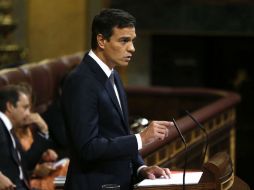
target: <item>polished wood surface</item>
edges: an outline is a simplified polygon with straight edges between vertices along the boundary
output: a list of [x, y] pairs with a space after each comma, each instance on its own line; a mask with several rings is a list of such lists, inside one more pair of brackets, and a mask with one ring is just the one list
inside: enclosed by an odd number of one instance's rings
[[[232, 162], [228, 154], [224, 152], [219, 152], [216, 154], [205, 163], [203, 167], [203, 174], [198, 184], [189, 185], [185, 185], [185, 189], [188, 190], [243, 190], [250, 190], [250, 187], [242, 180], [238, 177], [234, 175], [233, 169]], [[136, 187], [137, 190], [165, 190], [163, 189], [172, 190], [178, 190], [183, 189], [183, 185], [169, 185], [165, 186], [158, 186]]]
[[[203, 164], [201, 160], [204, 141], [204, 135], [194, 122], [184, 113], [184, 110], [188, 110], [198, 122], [202, 124], [208, 133], [208, 148], [205, 161], [206, 161], [219, 151], [224, 151], [228, 153], [234, 164], [235, 162], [235, 139], [236, 117], [236, 106], [240, 101], [240, 96], [233, 92], [214, 89], [198, 88], [180, 88], [158, 87], [126, 87], [128, 99], [130, 116], [140, 116], [148, 119], [149, 120], [172, 120], [173, 116], [176, 120], [180, 129], [184, 136], [188, 147], [188, 169], [200, 169]], [[152, 143], [147, 146], [142, 148], [141, 153], [147, 165], [158, 165], [175, 169], [179, 169], [183, 168], [184, 152], [184, 146], [176, 130], [173, 127], [170, 131], [169, 135], [165, 140]]]
[[[185, 185], [185, 190], [215, 190], [215, 187], [213, 183], [202, 183], [204, 184], [189, 185]], [[183, 186], [181, 185], [173, 185], [169, 186], [149, 187], [140, 187], [133, 190], [182, 190], [183, 188]]]
[[234, 178], [234, 182], [233, 186], [228, 190], [251, 190], [250, 187], [250, 186], [237, 176], [235, 176]]

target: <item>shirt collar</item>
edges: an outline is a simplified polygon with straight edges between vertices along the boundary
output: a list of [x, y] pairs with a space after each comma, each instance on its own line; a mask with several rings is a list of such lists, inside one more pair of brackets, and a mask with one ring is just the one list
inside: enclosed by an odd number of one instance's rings
[[91, 49], [88, 54], [91, 58], [92, 57], [101, 68], [107, 76], [109, 78], [111, 74], [113, 71], [113, 69], [111, 69], [99, 58], [97, 56]]
[[8, 130], [9, 131], [11, 131], [12, 127], [13, 127], [11, 122], [7, 116], [2, 112], [0, 110], [0, 117]]

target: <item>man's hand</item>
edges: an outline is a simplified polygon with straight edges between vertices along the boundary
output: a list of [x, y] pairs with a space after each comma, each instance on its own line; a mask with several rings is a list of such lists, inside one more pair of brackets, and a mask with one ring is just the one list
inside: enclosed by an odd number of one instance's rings
[[170, 170], [167, 168], [163, 168], [156, 166], [147, 166], [149, 167], [145, 167], [140, 170], [140, 174], [145, 178], [151, 179], [160, 178], [162, 177], [167, 179], [170, 178]]
[[39, 129], [41, 133], [47, 134], [48, 132], [48, 125], [46, 123], [38, 113], [31, 113], [27, 119], [25, 124], [27, 125], [34, 124], [37, 126], [38, 126]]
[[10, 179], [0, 172], [0, 190], [14, 190], [16, 187], [15, 183], [14, 185], [13, 183]]
[[143, 146], [144, 145], [148, 144], [157, 140], [161, 140], [165, 139], [168, 135], [169, 128], [173, 126], [174, 125], [173, 122], [165, 121], [152, 121], [145, 130], [143, 130], [140, 134], [142, 142]]
[[41, 164], [37, 164], [34, 171], [33, 172], [34, 175], [38, 177], [44, 177], [48, 175], [53, 171], [56, 170], [53, 167], [53, 163], [51, 162], [45, 162]]
[[46, 162], [52, 162], [56, 161], [58, 157], [57, 153], [53, 150], [51, 149], [47, 149], [42, 155], [42, 160]]

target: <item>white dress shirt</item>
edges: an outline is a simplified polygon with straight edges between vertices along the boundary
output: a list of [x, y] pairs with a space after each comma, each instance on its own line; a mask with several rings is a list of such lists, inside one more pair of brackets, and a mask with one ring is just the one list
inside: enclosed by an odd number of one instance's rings
[[[107, 76], [109, 78], [113, 70], [114, 69], [110, 69], [103, 61], [98, 58], [92, 50], [90, 50], [88, 54], [88, 55], [94, 59], [96, 63], [97, 63]], [[135, 134], [137, 141], [138, 146], [138, 150], [142, 149], [142, 141], [140, 135], [141, 134]], [[121, 105], [119, 95], [117, 90], [116, 85], [114, 85], [114, 89], [120, 106], [121, 108]]]
[[[20, 161], [21, 159], [21, 157], [19, 152], [16, 147], [16, 143], [14, 138], [11, 132], [11, 130], [13, 127], [11, 122], [7, 116], [3, 113], [0, 110], [0, 117], [7, 129], [12, 140], [12, 143], [15, 150], [17, 150], [18, 158]], [[19, 171], [20, 171], [19, 177], [22, 181], [24, 179], [24, 175], [21, 167], [19, 164]]]

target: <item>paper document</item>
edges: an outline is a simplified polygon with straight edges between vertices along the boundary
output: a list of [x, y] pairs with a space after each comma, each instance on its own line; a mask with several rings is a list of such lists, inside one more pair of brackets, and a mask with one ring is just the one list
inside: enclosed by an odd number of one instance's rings
[[63, 158], [63, 159], [56, 161], [53, 165], [53, 169], [57, 169], [58, 167], [63, 166], [66, 164], [67, 164], [67, 163], [69, 160], [69, 158]]
[[[136, 185], [139, 187], [152, 186], [158, 186], [175, 185], [182, 185], [183, 183], [183, 172], [181, 171], [171, 171], [171, 178], [169, 179], [162, 178], [158, 178], [153, 180], [149, 179], [146, 179]], [[204, 172], [199, 171], [197, 172], [191, 171], [187, 171], [185, 174], [185, 184], [198, 184], [199, 181], [203, 173]]]

